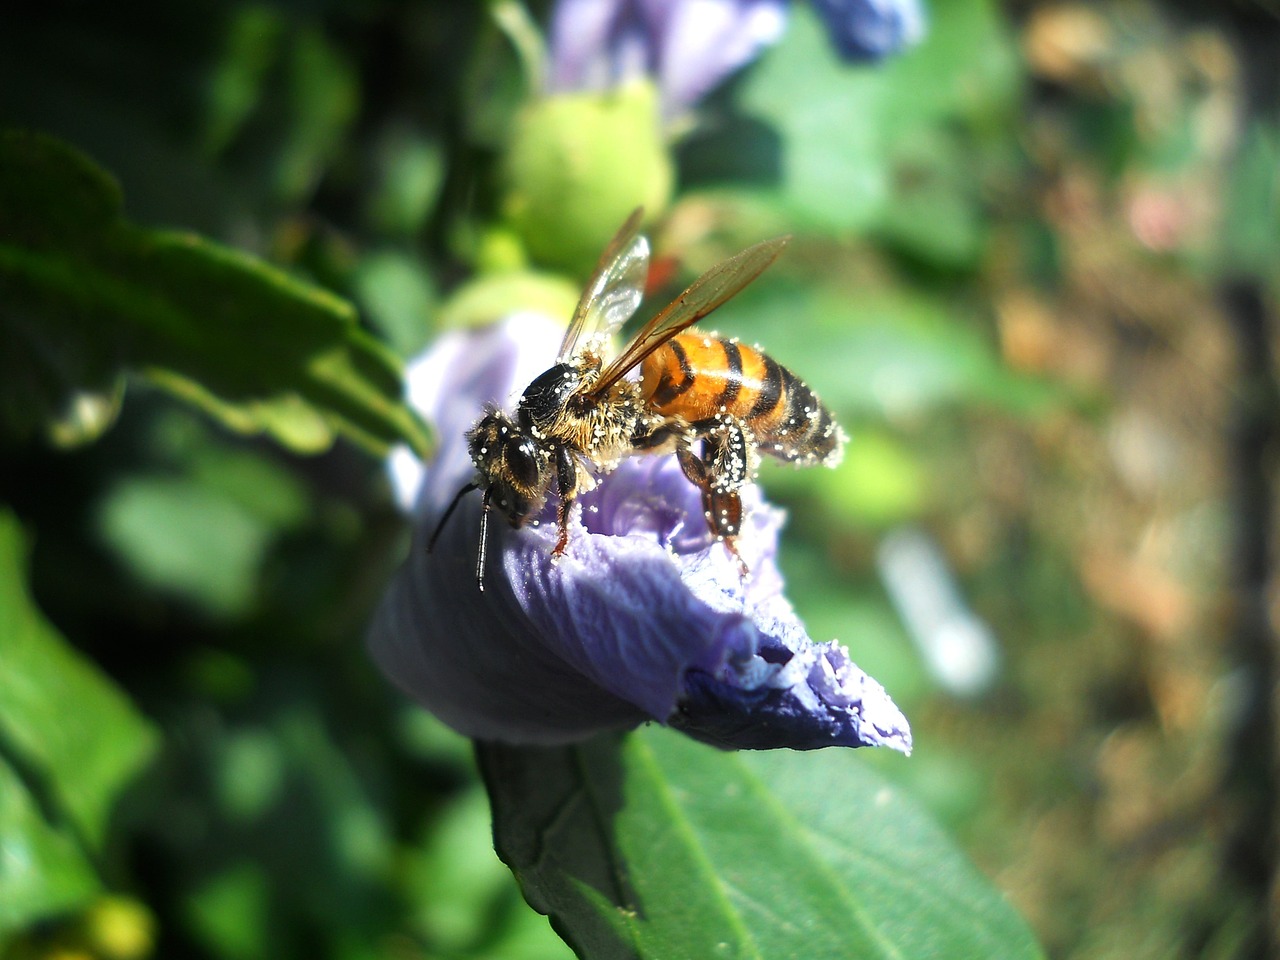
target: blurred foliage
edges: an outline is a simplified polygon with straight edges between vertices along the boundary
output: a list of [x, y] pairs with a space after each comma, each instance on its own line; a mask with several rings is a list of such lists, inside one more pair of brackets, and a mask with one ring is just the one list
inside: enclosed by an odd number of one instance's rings
[[0, 515], [0, 585], [0, 631], [5, 639], [5, 670], [0, 682], [0, 741], [5, 745], [0, 774], [4, 780], [3, 847], [7, 864], [0, 882], [0, 929], [13, 929], [29, 918], [75, 905], [98, 891], [93, 860], [107, 844], [110, 815], [117, 795], [155, 751], [155, 732], [114, 685], [62, 639], [42, 617], [25, 594], [25, 544], [17, 521], [7, 512]]
[[[100, 170], [53, 139], [9, 132], [0, 143], [0, 290], [7, 304], [4, 428], [21, 438], [57, 416], [75, 394], [108, 392], [123, 366], [153, 372], [154, 381], [201, 405], [236, 429], [266, 431], [299, 450], [324, 449], [338, 430], [383, 450], [396, 440], [410, 440], [420, 452], [427, 449], [420, 427], [398, 398], [398, 371], [390, 356], [356, 326], [353, 311], [338, 300], [293, 284], [286, 276], [194, 236], [142, 231], [120, 220], [120, 193]], [[95, 438], [92, 431], [70, 436], [75, 443]]]
[[[716, 318], [725, 331], [758, 341], [822, 392], [854, 440], [839, 471], [765, 470], [762, 483], [791, 511], [782, 558], [792, 600], [818, 638], [839, 637], [912, 718], [917, 754], [856, 758], [924, 803], [1025, 917], [1051, 956], [1078, 959], [1261, 956], [1275, 784], [1241, 732], [1266, 729], [1265, 662], [1238, 643], [1254, 613], [1264, 636], [1274, 638], [1276, 579], [1240, 557], [1275, 540], [1274, 487], [1246, 495], [1275, 466], [1274, 326], [1246, 350], [1221, 284], [1246, 283], [1272, 312], [1280, 273], [1280, 86], [1273, 72], [1278, 23], [1265, 3], [936, 0], [926, 42], [879, 69], [839, 64], [806, 6], [793, 3], [786, 39], [710, 98], [674, 144], [646, 128], [590, 158], [584, 176], [622, 166], [629, 176], [588, 197], [563, 163], [588, 125], [580, 116], [533, 128], [509, 5], [384, 1], [148, 3], [0, 12], [0, 515], [0, 955], [8, 957], [566, 957], [569, 953], [493, 854], [487, 807], [468, 744], [393, 694], [363, 656], [361, 630], [408, 537], [371, 450], [429, 441], [399, 397], [399, 365], [446, 327], [482, 323], [519, 308], [568, 312], [593, 251], [641, 192], [649, 198], [659, 265], [685, 276], [770, 233], [796, 233], [786, 258]], [[961, 697], [930, 672], [883, 579], [882, 538], [909, 525], [939, 543], [969, 608], [998, 638], [1004, 667], [989, 689]], [[718, 758], [768, 776], [775, 760]]]

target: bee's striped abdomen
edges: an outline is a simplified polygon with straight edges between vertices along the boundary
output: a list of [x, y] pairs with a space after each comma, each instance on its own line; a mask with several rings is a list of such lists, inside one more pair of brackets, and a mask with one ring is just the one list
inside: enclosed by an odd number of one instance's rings
[[666, 417], [679, 417], [694, 425], [706, 424], [725, 414], [745, 422], [761, 452], [786, 461], [809, 464], [827, 462], [839, 452], [843, 436], [832, 416], [804, 382], [760, 350], [733, 340], [695, 333], [677, 335], [649, 356], [641, 366], [641, 391], [652, 410]]

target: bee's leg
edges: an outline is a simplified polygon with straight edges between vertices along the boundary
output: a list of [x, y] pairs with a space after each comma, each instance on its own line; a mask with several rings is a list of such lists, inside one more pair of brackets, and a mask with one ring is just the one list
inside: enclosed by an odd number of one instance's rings
[[651, 425], [646, 425], [638, 430], [632, 437], [632, 447], [637, 452], [651, 452], [663, 447], [674, 438], [679, 444], [681, 436], [689, 432], [689, 427], [682, 421], [667, 421]]
[[[736, 548], [735, 538], [740, 531], [742, 522], [742, 505], [739, 491], [752, 475], [751, 441], [746, 429], [736, 418], [720, 416], [704, 425], [696, 425], [677, 446], [677, 456], [684, 473], [701, 490], [704, 510], [710, 532], [725, 543], [727, 549], [737, 559], [745, 577], [747, 569]], [[692, 435], [702, 432], [704, 447], [702, 459], [692, 452]]]
[[736, 418], [722, 415], [715, 418], [711, 427], [703, 436], [703, 457], [708, 484], [704, 490], [711, 512], [710, 522], [714, 533], [728, 540], [739, 533], [741, 528], [742, 510], [739, 492], [752, 476], [754, 466], [751, 437], [746, 427]]
[[570, 511], [577, 494], [577, 483], [578, 479], [577, 466], [573, 455], [568, 446], [558, 445], [555, 452], [559, 501], [557, 515], [559, 534], [557, 542], [552, 552], [553, 557], [562, 556], [567, 546], [569, 533], [568, 526]]

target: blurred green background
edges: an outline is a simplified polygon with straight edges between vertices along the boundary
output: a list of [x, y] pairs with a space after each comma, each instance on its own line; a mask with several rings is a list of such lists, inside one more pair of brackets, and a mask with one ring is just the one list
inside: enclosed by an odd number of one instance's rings
[[[819, 474], [766, 469], [761, 482], [791, 512], [781, 557], [792, 600], [817, 640], [839, 637], [912, 718], [917, 753], [871, 760], [922, 799], [1029, 921], [1051, 956], [1076, 959], [1265, 956], [1267, 891], [1276, 889], [1274, 485], [1278, 414], [1274, 361], [1280, 143], [1280, 22], [1271, 3], [934, 0], [928, 40], [882, 68], [849, 68], [834, 60], [811, 12], [796, 5], [785, 40], [704, 104], [698, 122], [674, 143], [675, 199], [653, 231], [658, 254], [678, 256], [682, 276], [773, 232], [797, 234], [785, 259], [716, 318], [720, 329], [759, 342], [823, 393], [853, 439], [842, 468]], [[320, 453], [240, 434], [135, 374], [112, 428], [90, 444], [11, 434], [0, 437], [0, 548], [11, 577], [0, 606], [0, 833], [15, 869], [0, 869], [0, 955], [17, 958], [261, 957], [538, 958], [570, 955], [495, 858], [469, 744], [396, 695], [365, 658], [361, 632], [409, 540], [378, 458], [345, 439]], [[199, 232], [355, 302], [364, 327], [406, 359], [448, 325], [482, 322], [520, 305], [569, 303], [586, 267], [563, 250], [534, 250], [503, 203], [513, 173], [503, 165], [524, 92], [521, 62], [492, 5], [381, 0], [66, 6], [0, 14], [0, 125], [59, 136], [119, 178], [132, 223]], [[962, 605], [999, 645], [995, 674], [963, 690], [929, 667], [885, 585], [885, 544], [902, 531], [924, 532], [955, 578]]]

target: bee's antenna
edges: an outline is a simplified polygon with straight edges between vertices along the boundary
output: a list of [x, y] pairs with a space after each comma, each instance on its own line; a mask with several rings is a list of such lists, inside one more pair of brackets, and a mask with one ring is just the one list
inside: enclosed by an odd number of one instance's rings
[[468, 493], [479, 488], [480, 484], [474, 481], [466, 484], [456, 494], [443, 514], [427, 543], [426, 552], [431, 553], [444, 527], [464, 496]]
[[490, 507], [489, 489], [486, 489], [483, 495], [480, 534], [476, 572], [477, 583], [479, 591], [484, 592], [484, 575], [487, 553], [488, 526]]

